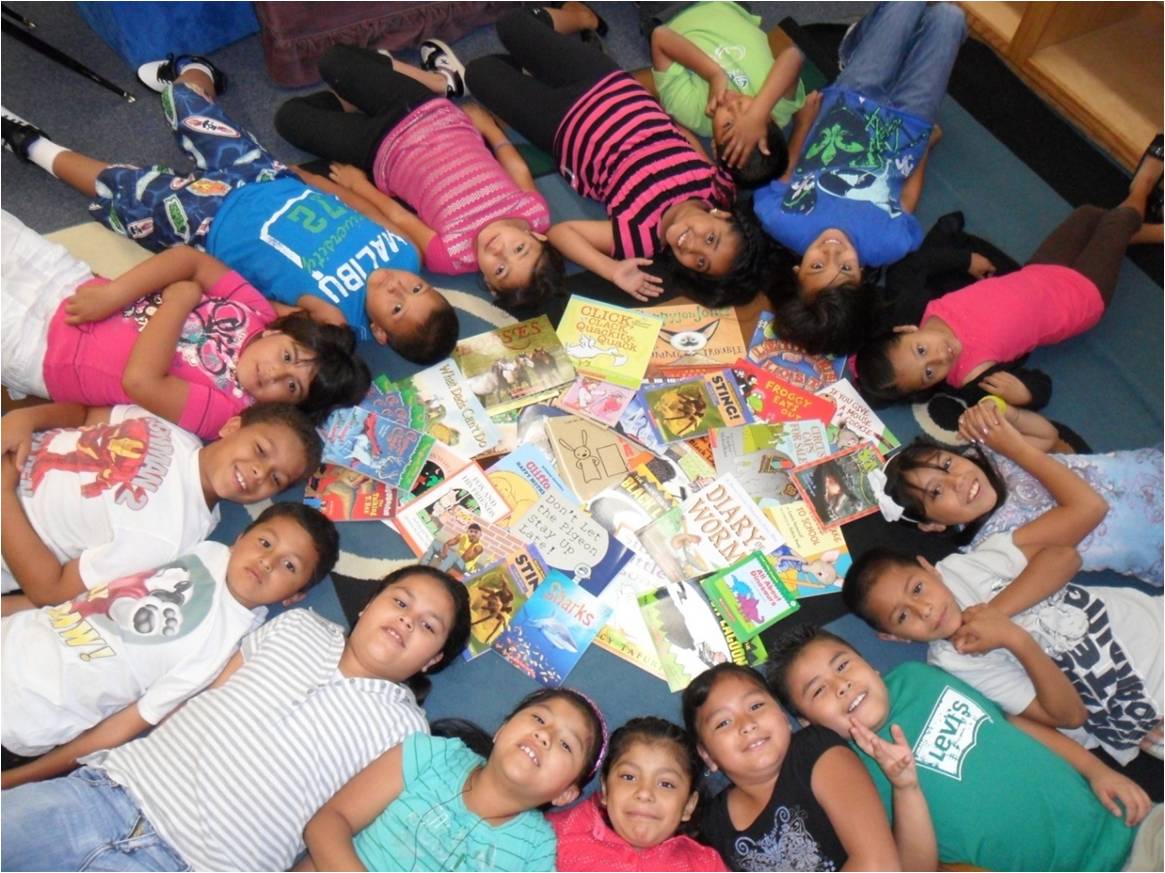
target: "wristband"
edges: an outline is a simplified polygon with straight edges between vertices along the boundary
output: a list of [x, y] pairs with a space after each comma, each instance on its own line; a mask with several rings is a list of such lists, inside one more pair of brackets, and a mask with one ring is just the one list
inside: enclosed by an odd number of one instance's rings
[[501, 148], [505, 146], [511, 146], [514, 144], [507, 139], [504, 139], [492, 145], [492, 149], [495, 153]]
[[1008, 405], [1002, 397], [993, 394], [989, 394], [979, 400], [978, 403], [982, 404], [986, 401], [993, 402], [1000, 413], [1005, 413], [1008, 407]]

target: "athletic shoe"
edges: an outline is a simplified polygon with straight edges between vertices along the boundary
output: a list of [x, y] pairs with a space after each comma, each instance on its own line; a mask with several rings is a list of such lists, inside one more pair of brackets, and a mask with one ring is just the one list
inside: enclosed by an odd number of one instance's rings
[[430, 38], [421, 42], [419, 49], [422, 69], [440, 73], [446, 80], [446, 96], [451, 99], [467, 96], [468, 92], [465, 83], [465, 67], [447, 44], [438, 39]]
[[137, 69], [137, 76], [140, 82], [152, 90], [159, 93], [175, 81], [184, 69], [191, 65], [196, 65], [204, 68], [212, 78], [216, 95], [224, 94], [227, 89], [227, 76], [206, 58], [194, 55], [168, 55], [165, 60], [154, 61], [143, 64]]
[[25, 163], [29, 163], [29, 148], [37, 139], [46, 136], [41, 130], [16, 116], [0, 106], [0, 134], [4, 147], [8, 148], [18, 159]]

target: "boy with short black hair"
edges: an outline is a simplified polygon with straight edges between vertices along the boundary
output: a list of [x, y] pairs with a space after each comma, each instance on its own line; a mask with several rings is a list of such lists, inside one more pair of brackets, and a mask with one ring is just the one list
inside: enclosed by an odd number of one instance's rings
[[333, 523], [316, 510], [297, 502], [271, 505], [241, 533], [232, 546], [206, 540], [171, 563], [91, 589], [60, 606], [20, 611], [0, 623], [2, 718], [2, 742], [5, 752], [41, 758], [3, 773], [3, 788], [54, 776], [74, 768], [77, 759], [99, 749], [117, 747], [155, 724], [217, 677], [245, 635], [265, 621], [268, 605], [295, 603], [335, 565], [340, 539]]
[[[811, 626], [801, 626], [783, 637], [770, 651], [770, 681], [777, 695], [807, 723], [826, 726], [847, 739], [864, 727], [889, 744], [894, 726], [911, 742], [918, 775], [931, 812], [941, 860], [991, 869], [1073, 870], [1161, 869], [1161, 806], [1153, 807], [1142, 789], [1110, 769], [1068, 737], [1021, 716], [1006, 717], [994, 704], [963, 682], [929, 665], [909, 661], [882, 677], [846, 640]], [[888, 810], [891, 786], [872, 756], [861, 755]]]
[[225, 423], [218, 439], [206, 445], [171, 423], [132, 405], [93, 410], [76, 404], [50, 404], [11, 411], [2, 419], [2, 485], [0, 489], [4, 592], [20, 587], [34, 606], [59, 604], [97, 585], [171, 561], [204, 539], [219, 521], [217, 505], [220, 498], [246, 504], [265, 501], [317, 468], [323, 446], [306, 414], [288, 404], [257, 404]]

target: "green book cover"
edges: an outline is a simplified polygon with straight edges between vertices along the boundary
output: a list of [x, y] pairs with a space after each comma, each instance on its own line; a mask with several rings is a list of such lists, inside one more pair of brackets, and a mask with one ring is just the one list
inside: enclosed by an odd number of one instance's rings
[[796, 598], [780, 579], [763, 553], [758, 551], [751, 554], [727, 568], [716, 572], [700, 581], [705, 593], [740, 641], [750, 641], [766, 628], [799, 609]]

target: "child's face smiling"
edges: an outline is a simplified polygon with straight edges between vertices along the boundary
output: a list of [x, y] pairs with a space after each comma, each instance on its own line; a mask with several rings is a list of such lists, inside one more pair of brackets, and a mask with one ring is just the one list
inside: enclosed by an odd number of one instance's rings
[[236, 369], [236, 378], [240, 386], [258, 402], [284, 402], [297, 405], [305, 399], [317, 371], [317, 364], [313, 353], [279, 331], [265, 331], [248, 343], [240, 354]]
[[842, 285], [861, 282], [862, 274], [859, 255], [850, 238], [843, 230], [828, 227], [809, 246], [803, 254], [800, 264], [794, 268], [802, 296], [811, 300], [821, 291]]
[[440, 581], [426, 573], [419, 572], [406, 575], [380, 593], [363, 610], [349, 637], [340, 666], [344, 676], [378, 678], [401, 682], [437, 663], [455, 618], [453, 599]]
[[832, 640], [822, 639], [810, 643], [798, 654], [786, 674], [790, 698], [802, 716], [811, 723], [823, 726], [849, 740], [851, 719], [855, 719], [871, 730], [876, 731], [883, 725], [889, 710], [888, 693], [879, 673], [849, 646]]
[[920, 494], [927, 521], [934, 524], [947, 526], [970, 523], [992, 511], [998, 499], [998, 494], [983, 469], [973, 461], [954, 452], [938, 451], [929, 460], [931, 466], [912, 469], [903, 475], [906, 483]]
[[740, 676], [726, 674], [715, 683], [704, 704], [698, 710], [696, 724], [701, 754], [710, 767], [721, 770], [736, 784], [759, 782], [775, 779], [784, 760], [791, 734], [788, 720], [776, 699], [757, 683]]
[[890, 347], [887, 354], [896, 376], [895, 383], [902, 392], [908, 394], [927, 389], [945, 380], [963, 348], [957, 339], [943, 332], [924, 327], [902, 333]]
[[418, 275], [405, 271], [390, 269], [378, 269], [369, 276], [366, 294], [366, 310], [369, 317], [371, 332], [378, 343], [387, 345], [390, 335], [409, 335], [422, 330], [434, 311], [443, 304], [444, 299], [436, 289]]
[[915, 564], [907, 565], [892, 565], [886, 568], [869, 590], [866, 602], [880, 630], [907, 640], [925, 642], [949, 638], [962, 624], [962, 610], [934, 567], [920, 556]]
[[485, 226], [479, 233], [475, 241], [475, 252], [480, 271], [491, 293], [505, 292], [529, 286], [534, 267], [541, 257], [546, 238], [530, 230], [523, 220], [499, 219]]
[[624, 840], [637, 849], [652, 848], [673, 836], [681, 823], [690, 819], [698, 801], [680, 751], [674, 742], [655, 742], [635, 741], [630, 744], [612, 764], [603, 786], [603, 799], [613, 828]]
[[740, 246], [739, 234], [726, 215], [718, 210], [709, 210], [701, 201], [689, 200], [668, 208], [662, 218], [660, 228], [661, 235], [678, 262], [687, 268], [696, 272], [716, 276], [723, 275], [729, 271]]
[[240, 535], [231, 550], [226, 576], [228, 588], [238, 601], [248, 608], [278, 603], [293, 597], [309, 582], [318, 562], [318, 553], [310, 535], [297, 521], [285, 516], [278, 516], [254, 526]]
[[290, 428], [278, 423], [267, 421], [244, 426], [236, 416], [224, 425], [220, 438], [204, 447], [199, 454], [199, 466], [204, 493], [209, 506], [222, 499], [244, 504], [255, 503], [275, 495], [305, 475], [307, 460], [302, 442]]
[[563, 697], [554, 697], [519, 710], [494, 734], [494, 750], [490, 758], [491, 767], [496, 762], [505, 778], [530, 799], [534, 807], [548, 802], [558, 805], [569, 803], [579, 795], [576, 782], [585, 766], [593, 738], [589, 722], [575, 704]]

